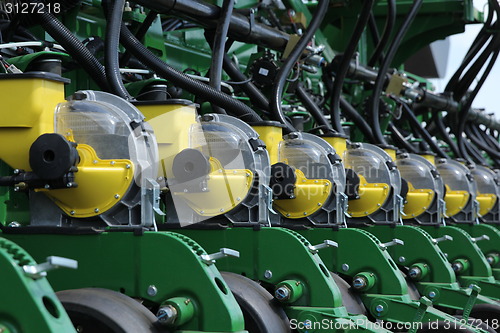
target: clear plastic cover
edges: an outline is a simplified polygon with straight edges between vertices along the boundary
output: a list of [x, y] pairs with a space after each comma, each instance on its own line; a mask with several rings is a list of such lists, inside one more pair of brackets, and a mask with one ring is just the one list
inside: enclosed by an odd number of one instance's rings
[[466, 167], [457, 162], [451, 160], [444, 163], [438, 163], [437, 168], [444, 182], [451, 190], [456, 191], [463, 191], [470, 192], [470, 180], [467, 178], [468, 170]]
[[56, 121], [55, 126], [56, 132], [67, 137], [73, 137], [77, 143], [89, 144], [96, 152], [99, 158], [104, 159], [130, 159], [128, 143], [128, 137], [132, 134], [132, 129], [109, 107], [98, 102], [88, 101], [73, 101], [59, 104], [56, 113]]
[[370, 183], [384, 183], [391, 184], [391, 180], [389, 171], [387, 167], [385, 159], [374, 151], [363, 148], [358, 148], [356, 149], [348, 149], [345, 154], [344, 164], [346, 168], [351, 169], [359, 175], [361, 175]]
[[495, 180], [496, 176], [494, 172], [484, 167], [480, 166], [476, 166], [472, 171], [472, 173], [477, 184], [477, 188], [479, 193], [484, 194], [497, 194], [497, 185]]
[[[247, 125], [236, 119], [219, 115], [210, 115], [207, 120], [195, 123], [190, 126], [188, 147], [178, 152], [176, 156], [183, 157], [173, 159], [172, 168], [166, 168], [166, 177], [177, 217], [175, 218], [182, 226], [203, 221], [216, 216], [229, 213], [242, 204], [253, 205], [247, 202], [253, 198], [250, 194], [254, 187], [257, 174], [260, 182], [269, 183], [269, 170], [263, 171], [262, 160], [258, 158], [249, 143], [249, 139], [258, 137], [256, 133]], [[189, 177], [191, 167], [195, 172], [190, 173], [194, 176]], [[268, 159], [267, 152], [264, 156]], [[184, 178], [180, 176], [188, 175]]]
[[327, 155], [323, 152], [321, 147], [310, 141], [301, 139], [288, 139], [280, 142], [278, 155], [279, 157], [279, 161], [287, 164], [303, 172], [306, 178], [311, 179], [324, 179], [333, 180], [333, 175], [331, 173], [331, 164], [327, 159]]
[[397, 165], [402, 177], [407, 181], [412, 184], [415, 189], [428, 189], [435, 190], [436, 186], [433, 176], [430, 169], [422, 162], [416, 159], [410, 158], [397, 158]]

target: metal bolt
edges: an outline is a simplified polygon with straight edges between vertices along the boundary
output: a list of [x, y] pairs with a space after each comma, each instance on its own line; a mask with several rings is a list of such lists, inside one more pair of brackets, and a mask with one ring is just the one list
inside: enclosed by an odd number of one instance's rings
[[404, 263], [406, 260], [407, 259], [403, 256], [400, 256], [398, 260], [399, 260], [400, 263]]
[[412, 279], [416, 279], [420, 278], [420, 277], [422, 273], [421, 269], [417, 267], [413, 267], [409, 270], [408, 274]]
[[73, 209], [71, 212], [70, 210], [70, 215], [75, 215], [75, 211]]
[[99, 162], [97, 160], [93, 160], [93, 164], [97, 164]]
[[432, 298], [436, 297], [436, 292], [432, 291], [430, 292], [428, 293], [430, 294], [428, 294], [430, 298]]
[[220, 212], [224, 212], [224, 209], [222, 208], [221, 207]]
[[49, 184], [45, 184], [44, 188], [46, 189], [50, 189], [50, 185]]
[[268, 270], [267, 269], [264, 273], [264, 277], [267, 279], [268, 279], [272, 278], [273, 274], [272, 271]]
[[14, 169], [13, 172], [14, 175], [16, 175], [20, 174], [21, 170], [19, 169]]
[[303, 212], [303, 215], [307, 215], [307, 212]]
[[114, 197], [115, 199], [119, 199], [120, 197], [120, 195], [119, 194], [115, 194]]
[[353, 281], [353, 288], [360, 290], [366, 287], [367, 286], [367, 282], [365, 278], [361, 277], [356, 277]]
[[68, 182], [66, 186], [69, 188], [71, 188], [73, 185], [73, 183], [69, 182]]
[[158, 321], [163, 325], [172, 325], [175, 321], [177, 318], [178, 313], [177, 312], [176, 308], [171, 305], [167, 305], [159, 308], [157, 315]]
[[347, 272], [349, 270], [350, 266], [348, 264], [344, 263], [341, 267], [344, 272]]
[[149, 287], [148, 285], [147, 294], [150, 296], [156, 296], [158, 291], [155, 285], [150, 285]]
[[97, 208], [95, 208], [94, 211], [95, 213], [99, 213], [100, 210]]
[[491, 266], [494, 262], [494, 257], [492, 256], [487, 256], [486, 259], [487, 261]]
[[376, 312], [381, 313], [383, 310], [384, 312], [384, 306], [380, 304], [376, 306], [375, 309]]
[[115, 161], [111, 161], [110, 164], [110, 165], [114, 166], [112, 165], [115, 165]]
[[21, 224], [20, 223], [16, 221], [13, 221], [9, 223], [8, 226], [11, 227], [21, 227]]
[[456, 262], [452, 264], [452, 268], [455, 272], [459, 272], [463, 270], [464, 267], [463, 266], [460, 262]]
[[289, 299], [290, 299], [291, 293], [291, 292], [289, 288], [285, 286], [281, 286], [275, 290], [275, 294], [274, 295], [277, 300], [281, 301], [285, 301]]
[[129, 165], [128, 163], [126, 166], [126, 169], [130, 169], [131, 167], [130, 163]]

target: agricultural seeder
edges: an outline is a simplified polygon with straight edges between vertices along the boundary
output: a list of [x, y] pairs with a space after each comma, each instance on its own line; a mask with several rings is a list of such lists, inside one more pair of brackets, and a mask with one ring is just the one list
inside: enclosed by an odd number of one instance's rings
[[[477, 10], [471, 0], [209, 0], [6, 0], [0, 2], [0, 265], [3, 283], [0, 289], [0, 332], [267, 332], [495, 332], [500, 326], [500, 122], [493, 115], [472, 105], [500, 53], [500, 4], [494, 0]], [[464, 31], [468, 23], [482, 27], [443, 92], [436, 90], [430, 80], [442, 70], [434, 42]]]

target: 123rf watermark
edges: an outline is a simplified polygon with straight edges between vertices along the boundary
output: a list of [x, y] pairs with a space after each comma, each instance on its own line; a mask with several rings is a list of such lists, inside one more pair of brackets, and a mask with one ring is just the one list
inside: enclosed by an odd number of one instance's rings
[[[424, 323], [420, 322], [399, 322], [397, 323], [380, 320], [373, 322], [363, 318], [357, 318], [359, 319], [347, 320], [340, 320], [324, 319], [320, 321], [310, 321], [312, 320], [299, 321], [296, 319], [290, 319], [290, 327], [292, 330], [305, 331], [310, 331], [312, 332], [326, 330], [350, 330], [362, 328], [373, 330], [382, 329], [393, 331], [399, 331], [418, 330], [424, 327]], [[466, 321], [462, 319], [458, 319], [455, 321], [450, 321], [446, 320], [442, 321], [432, 321], [425, 323], [426, 329], [443, 330], [455, 329], [460, 330], [470, 328], [470, 326], [486, 325], [495, 330], [500, 327], [500, 322], [498, 319], [484, 320], [470, 319]]]

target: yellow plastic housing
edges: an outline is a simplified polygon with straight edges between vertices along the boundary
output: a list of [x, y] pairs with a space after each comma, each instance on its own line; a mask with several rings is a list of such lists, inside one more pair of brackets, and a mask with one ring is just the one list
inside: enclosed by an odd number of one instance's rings
[[497, 200], [497, 196], [495, 194], [489, 193], [485, 193], [481, 194], [477, 194], [476, 199], [479, 203], [479, 216], [483, 216], [490, 212], [493, 208], [494, 207]]
[[279, 162], [278, 154], [279, 148], [279, 144], [282, 140], [283, 132], [281, 127], [277, 126], [252, 126], [255, 131], [259, 134], [259, 138], [266, 144], [266, 148], [270, 157], [270, 161], [271, 165]]
[[64, 96], [64, 82], [60, 82], [42, 78], [25, 77], [21, 76], [17, 78], [0, 79], [0, 99], [3, 103], [0, 112], [0, 159], [15, 169], [22, 169], [26, 171], [31, 171], [29, 163], [29, 150], [33, 142], [42, 134], [54, 132], [54, 110], [58, 103], [65, 101]]
[[198, 124], [197, 117], [196, 108], [194, 104], [190, 105], [180, 104], [152, 104], [150, 105], [136, 105], [146, 118], [146, 121], [153, 127], [158, 145], [160, 162], [159, 175], [164, 177], [168, 175], [172, 175], [172, 166], [174, 157], [183, 150], [190, 147], [190, 131], [193, 125]]
[[387, 148], [383, 150], [390, 156], [393, 161], [396, 161], [396, 151], [395, 149]]
[[455, 191], [451, 190], [449, 186], [445, 184], [446, 188], [446, 194], [444, 199], [446, 203], [446, 214], [449, 218], [459, 213], [466, 205], [469, 199], [470, 195], [468, 192], [459, 190]]
[[175, 192], [175, 196], [182, 197], [188, 204], [194, 210], [201, 216], [209, 217], [218, 215], [229, 212], [243, 201], [247, 196], [254, 181], [254, 175], [249, 169], [235, 169], [225, 170], [218, 160], [214, 158], [210, 158], [211, 171], [206, 180], [208, 192]]
[[274, 200], [273, 207], [277, 210], [284, 216], [293, 219], [301, 218], [309, 216], [319, 210], [328, 198], [332, 189], [332, 184], [329, 180], [323, 179], [307, 179], [302, 171], [296, 169], [295, 172], [297, 179], [294, 192], [296, 198], [292, 199], [288, 199]]
[[435, 165], [435, 156], [433, 155], [425, 154], [421, 154], [423, 155], [419, 155], [421, 156], [431, 163], [433, 165]]
[[339, 155], [341, 159], [344, 159], [345, 152], [347, 149], [347, 139], [342, 137], [324, 136], [321, 138], [323, 139], [329, 143], [335, 150], [337, 155]]
[[353, 217], [362, 217], [367, 216], [377, 211], [385, 202], [388, 198], [390, 194], [390, 188], [388, 184], [382, 183], [368, 183], [363, 175], [359, 175], [360, 179], [360, 184], [359, 188], [360, 198], [353, 200], [349, 200], [348, 213]]
[[435, 197], [435, 192], [430, 189], [415, 189], [412, 183], [408, 183], [409, 189], [406, 198], [406, 202], [404, 205], [404, 215], [401, 217], [404, 219], [408, 219], [412, 218], [417, 217], [425, 212], [429, 208], [433, 201]]
[[77, 166], [79, 171], [75, 173], [75, 181], [79, 186], [75, 188], [50, 190], [41, 190], [48, 196], [68, 215], [73, 217], [84, 218], [96, 216], [107, 211], [120, 201], [122, 197], [126, 194], [134, 179], [134, 164], [129, 160], [122, 159], [106, 160], [102, 160], [98, 158], [93, 148], [84, 144], [78, 144], [77, 150], [81, 160]]

